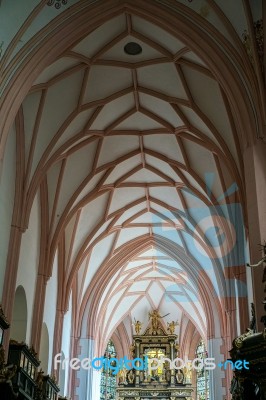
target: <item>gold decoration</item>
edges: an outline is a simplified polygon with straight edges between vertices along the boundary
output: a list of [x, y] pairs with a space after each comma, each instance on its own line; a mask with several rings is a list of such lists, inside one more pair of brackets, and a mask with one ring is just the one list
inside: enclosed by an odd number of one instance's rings
[[151, 319], [151, 323], [152, 329], [153, 331], [157, 332], [158, 327], [159, 323], [159, 318], [161, 318], [161, 317], [158, 311], [157, 310], [153, 310], [155, 311], [149, 312], [149, 319]]
[[[139, 366], [145, 367], [141, 372], [133, 368], [129, 371], [120, 371], [118, 374], [117, 399], [124, 400], [131, 400], [141, 398], [157, 399], [158, 397], [166, 399], [181, 397], [187, 400], [192, 400], [191, 394], [193, 389], [184, 387], [187, 383], [185, 380], [185, 374], [183, 370], [176, 375], [177, 371], [170, 370], [170, 360], [179, 349], [177, 341], [178, 336], [174, 332], [179, 321], [169, 321], [168, 326], [168, 332], [161, 323], [160, 319], [164, 317], [159, 311], [159, 309], [152, 309], [149, 313], [149, 324], [141, 334], [134, 336], [134, 340], [129, 348], [132, 358], [138, 357], [144, 361], [139, 361]], [[174, 393], [174, 389], [182, 386], [182, 391]], [[157, 363], [155, 359], [159, 360], [166, 358], [162, 363]]]
[[125, 381], [125, 370], [123, 369], [121, 369], [118, 374], [118, 380], [119, 384], [123, 384]]
[[177, 383], [182, 384], [184, 380], [184, 374], [182, 370], [180, 369], [178, 369], [175, 375], [176, 377]]
[[127, 379], [130, 384], [131, 384], [133, 383], [135, 378], [135, 374], [134, 374], [132, 369], [131, 369], [127, 376]]
[[160, 315], [157, 309], [150, 312], [149, 313], [149, 318], [151, 321], [151, 328], [152, 334], [156, 334], [158, 333], [159, 323], [159, 319], [161, 319], [168, 315], [169, 315], [169, 313], [163, 316]]
[[134, 358], [134, 354], [135, 346], [133, 342], [129, 348], [131, 357], [132, 358]]
[[239, 349], [243, 346], [244, 339], [249, 336], [253, 334], [253, 331], [250, 329], [248, 329], [247, 332], [238, 337], [234, 339], [233, 344], [233, 346]]
[[170, 334], [174, 334], [175, 332], [175, 327], [179, 325], [178, 321], [172, 321], [169, 323], [167, 323], [167, 330]]
[[135, 333], [138, 335], [140, 334], [142, 326], [142, 324], [139, 320], [135, 320], [135, 322], [133, 324], [135, 329]]
[[179, 348], [180, 350], [179, 344], [175, 344], [174, 348], [175, 348], [177, 355], [179, 352]]
[[185, 380], [186, 383], [191, 383], [192, 381], [192, 368], [188, 367], [184, 367], [184, 371], [182, 372], [184, 372]]

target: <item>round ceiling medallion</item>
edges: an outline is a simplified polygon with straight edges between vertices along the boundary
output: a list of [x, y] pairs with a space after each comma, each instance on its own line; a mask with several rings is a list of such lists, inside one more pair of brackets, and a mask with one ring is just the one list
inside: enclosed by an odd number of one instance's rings
[[141, 53], [142, 52], [142, 48], [138, 43], [134, 42], [129, 42], [124, 46], [124, 50], [126, 54], [131, 55], [137, 55]]

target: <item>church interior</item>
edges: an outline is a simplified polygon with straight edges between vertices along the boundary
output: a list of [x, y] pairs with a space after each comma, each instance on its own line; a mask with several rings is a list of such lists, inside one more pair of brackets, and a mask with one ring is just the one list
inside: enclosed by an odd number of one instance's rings
[[[266, 400], [266, 163], [265, 40], [266, 1], [260, 0], [0, 0], [0, 361], [0, 400], [7, 400]], [[208, 368], [208, 360], [212, 360], [215, 368]]]

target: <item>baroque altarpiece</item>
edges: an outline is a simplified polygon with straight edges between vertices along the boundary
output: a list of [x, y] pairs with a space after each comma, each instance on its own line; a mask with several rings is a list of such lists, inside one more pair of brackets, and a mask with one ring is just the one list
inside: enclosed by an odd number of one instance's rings
[[[120, 371], [118, 379], [117, 396], [117, 400], [147, 400], [151, 399], [170, 400], [191, 400], [192, 392], [190, 371], [185, 369], [178, 369], [170, 368], [170, 362], [166, 361], [160, 364], [156, 363], [152, 366], [152, 361], [148, 361], [148, 369], [142, 370], [133, 369]], [[130, 348], [132, 359], [137, 358], [144, 360], [158, 358], [174, 360], [178, 355], [179, 346], [178, 343], [178, 337], [175, 333], [175, 326], [178, 324], [173, 321], [168, 324], [167, 333], [160, 321], [161, 317], [156, 309], [149, 314], [150, 318], [150, 323], [144, 333], [140, 334], [142, 324], [138, 321], [135, 322], [135, 335], [133, 335], [133, 342]]]

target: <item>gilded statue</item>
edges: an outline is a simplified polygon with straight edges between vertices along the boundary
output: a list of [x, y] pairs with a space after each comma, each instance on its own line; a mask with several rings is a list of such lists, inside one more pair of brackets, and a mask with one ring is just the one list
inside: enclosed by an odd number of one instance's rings
[[175, 348], [177, 356], [179, 352], [179, 344], [177, 344], [179, 343], [175, 344], [174, 348]]
[[[154, 379], [155, 379], [155, 378], [158, 374], [158, 368], [154, 369], [152, 369], [151, 374]], [[154, 359], [151, 364], [152, 367], [156, 367], [157, 365], [157, 363]]]
[[130, 352], [130, 354], [131, 358], [135, 358], [134, 357], [135, 346], [134, 343], [132, 343], [129, 348]]
[[192, 381], [192, 368], [188, 367], [184, 367], [184, 371], [182, 372], [184, 372], [185, 382], [187, 383], [191, 383]]
[[167, 330], [170, 334], [174, 334], [175, 332], [175, 327], [179, 325], [178, 321], [174, 322], [176, 321], [172, 321], [169, 323], [167, 323]]
[[133, 370], [131, 369], [127, 376], [127, 379], [130, 384], [133, 384], [134, 382], [135, 375], [134, 374]]
[[169, 315], [169, 313], [163, 316], [160, 315], [157, 309], [150, 312], [149, 313], [149, 318], [151, 321], [152, 331], [153, 333], [157, 333], [159, 326], [159, 319], [163, 318], [168, 315]]
[[138, 335], [140, 334], [142, 326], [142, 324], [139, 320], [135, 320], [134, 324], [133, 324], [135, 329], [135, 333]]
[[175, 374], [176, 378], [178, 384], [182, 384], [184, 380], [184, 374], [182, 370], [180, 369], [178, 369], [176, 375]]
[[123, 369], [121, 369], [118, 374], [118, 380], [119, 384], [123, 384], [125, 381], [125, 370]]

